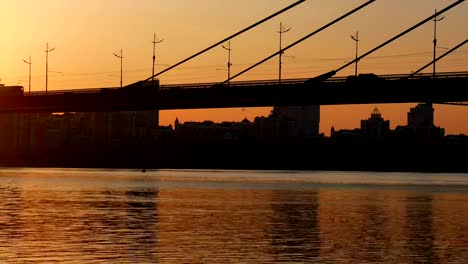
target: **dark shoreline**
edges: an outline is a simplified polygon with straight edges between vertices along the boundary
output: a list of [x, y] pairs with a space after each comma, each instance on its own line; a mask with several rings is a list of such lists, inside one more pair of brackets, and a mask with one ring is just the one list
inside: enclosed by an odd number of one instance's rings
[[464, 144], [456, 145], [424, 145], [376, 144], [306, 144], [302, 143], [292, 144], [262, 144], [256, 143], [234, 144], [228, 143], [206, 144], [206, 142], [186, 142], [182, 144], [160, 144], [154, 148], [122, 148], [118, 150], [96, 151], [83, 153], [66, 151], [45, 154], [43, 153], [0, 157], [0, 167], [42, 167], [75, 168], [139, 169], [222, 169], [245, 170], [286, 170], [343, 171], [407, 172], [442, 173], [468, 173], [468, 146]]

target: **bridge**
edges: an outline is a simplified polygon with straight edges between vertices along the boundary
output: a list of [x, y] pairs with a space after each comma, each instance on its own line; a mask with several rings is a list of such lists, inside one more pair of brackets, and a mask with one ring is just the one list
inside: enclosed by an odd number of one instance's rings
[[425, 102], [435, 103], [468, 102], [468, 72], [448, 72], [436, 74], [436, 79], [430, 74], [411, 75], [407, 74], [381, 75], [362, 75], [356, 79], [354, 76], [329, 78], [325, 81], [314, 81], [314, 79], [283, 79], [279, 85], [278, 80], [266, 80], [231, 82], [229, 86], [216, 83], [207, 83], [153, 86], [149, 85], [137, 85], [120, 88], [102, 88], [36, 92], [22, 96], [8, 96], [0, 97], [0, 112], [83, 112], [106, 111], [133, 111], [240, 107], [259, 107], [289, 105], [328, 105]]
[[121, 88], [104, 88], [51, 91], [28, 93], [23, 96], [0, 96], [0, 113], [25, 112], [84, 112], [107, 111], [134, 111], [213, 108], [283, 106], [292, 105], [327, 105], [393, 103], [415, 103], [424, 102], [435, 103], [468, 102], [468, 71], [425, 74], [419, 74], [419, 72], [468, 42], [467, 39], [412, 74], [376, 75], [369, 74], [356, 77], [333, 77], [339, 71], [374, 52], [440, 15], [464, 1], [459, 0], [365, 53], [337, 69], [316, 77], [307, 79], [259, 80], [239, 82], [230, 81], [238, 76], [293, 47], [308, 38], [318, 33], [375, 1], [371, 0], [365, 3], [273, 54], [256, 64], [240, 72], [221, 83], [204, 83], [156, 86], [150, 85], [153, 78], [199, 55], [305, 1], [300, 0], [286, 8], [224, 39], [186, 59], [146, 79]]

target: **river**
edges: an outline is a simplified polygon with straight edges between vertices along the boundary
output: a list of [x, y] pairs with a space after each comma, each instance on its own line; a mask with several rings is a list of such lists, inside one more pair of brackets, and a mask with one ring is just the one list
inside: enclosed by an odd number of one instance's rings
[[468, 263], [468, 174], [385, 173], [367, 172], [198, 170], [126, 170], [2, 168], [0, 172], [0, 263]]

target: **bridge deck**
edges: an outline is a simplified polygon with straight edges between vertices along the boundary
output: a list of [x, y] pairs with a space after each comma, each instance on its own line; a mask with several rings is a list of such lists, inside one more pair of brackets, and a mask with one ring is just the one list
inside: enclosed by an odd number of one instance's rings
[[468, 72], [440, 73], [435, 80], [424, 74], [411, 78], [405, 78], [409, 75], [388, 75], [376, 76], [368, 75], [365, 79], [342, 77], [332, 78], [324, 82], [306, 82], [308, 79], [291, 79], [282, 81], [280, 86], [276, 80], [267, 80], [236, 82], [232, 83], [228, 86], [221, 86], [215, 83], [208, 83], [160, 86], [160, 90], [147, 86], [125, 87], [121, 89], [113, 88], [104, 88], [52, 91], [48, 93], [35, 92], [28, 96], [6, 96], [0, 97], [0, 112], [72, 112], [105, 111], [156, 110], [242, 107], [256, 107], [280, 105], [329, 105], [352, 104], [430, 102], [435, 103], [468, 101]]

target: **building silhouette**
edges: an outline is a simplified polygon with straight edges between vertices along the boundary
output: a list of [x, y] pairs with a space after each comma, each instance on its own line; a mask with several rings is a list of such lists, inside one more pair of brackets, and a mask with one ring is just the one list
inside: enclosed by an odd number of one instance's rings
[[378, 108], [374, 108], [370, 115], [368, 119], [361, 120], [361, 124], [360, 128], [336, 130], [332, 125], [331, 132], [331, 137], [338, 140], [347, 140], [345, 139], [362, 141], [380, 139], [388, 137], [390, 133], [390, 121], [383, 118]]
[[[444, 136], [444, 129], [434, 125], [434, 110], [430, 104], [420, 104], [408, 110], [408, 125], [398, 127], [394, 130], [390, 130], [390, 121], [384, 119], [377, 107], [371, 112], [369, 118], [361, 120], [360, 128], [336, 130], [332, 126], [330, 138], [319, 133], [320, 108], [314, 106], [274, 107], [269, 115], [256, 117], [250, 122], [247, 118], [239, 122], [215, 122], [207, 120], [202, 122], [187, 122], [183, 123], [176, 119], [174, 125], [165, 127], [156, 125], [153, 111], [127, 111], [72, 113], [53, 114], [49, 113], [18, 113], [0, 114], [0, 165], [7, 166], [57, 166], [64, 165], [71, 166], [142, 167], [144, 163], [155, 166], [180, 167], [214, 166], [244, 168], [310, 168], [346, 168], [367, 169], [373, 161], [373, 168], [406, 168], [411, 157], [405, 149], [415, 151], [414, 144], [419, 144], [418, 153], [426, 155], [426, 159], [445, 159], [444, 164], [451, 164], [463, 169], [467, 167], [458, 161], [463, 157], [450, 155], [447, 145], [462, 148], [468, 144], [468, 137], [464, 135], [454, 135]], [[404, 162], [398, 165], [382, 162], [388, 159], [375, 157], [390, 155], [392, 149], [408, 157], [399, 157]], [[359, 160], [366, 160], [365, 164], [358, 165]], [[380, 155], [369, 155], [376, 152]]]
[[424, 104], [419, 104], [415, 107], [409, 109], [411, 110], [408, 113], [407, 121], [408, 125], [408, 128], [431, 128], [434, 124], [434, 110], [432, 106], [432, 104], [426, 103]]
[[431, 103], [422, 103], [410, 109], [407, 116], [407, 126], [400, 126], [396, 128], [396, 134], [401, 138], [405, 138], [409, 142], [420, 144], [429, 144], [438, 143], [442, 141], [445, 135], [445, 130], [442, 128], [434, 126], [434, 111], [433, 107]]
[[308, 106], [275, 106], [272, 111], [272, 116], [280, 119], [278, 120], [283, 120], [291, 122], [290, 131], [289, 129], [290, 136], [301, 137], [315, 136], [319, 135], [320, 113], [320, 105], [310, 105]]
[[372, 112], [370, 118], [365, 120], [361, 120], [361, 130], [363, 135], [370, 138], [383, 137], [388, 135], [390, 131], [390, 121], [388, 120], [384, 120], [380, 112], [376, 107]]

